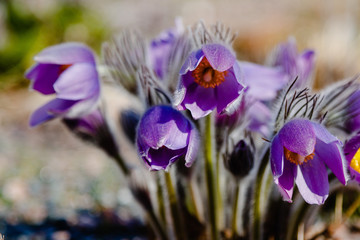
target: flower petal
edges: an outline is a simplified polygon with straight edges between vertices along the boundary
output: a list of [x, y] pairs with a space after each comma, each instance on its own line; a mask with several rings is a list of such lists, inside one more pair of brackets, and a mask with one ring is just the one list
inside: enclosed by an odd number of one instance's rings
[[44, 63], [53, 64], [64, 65], [85, 62], [95, 63], [94, 55], [91, 49], [85, 45], [81, 43], [69, 42], [70, 43], [65, 43], [49, 47], [40, 52], [39, 54], [34, 57], [34, 60], [40, 63]]
[[185, 96], [181, 105], [183, 105], [186, 109], [190, 110], [191, 114], [194, 119], [198, 119], [207, 115], [213, 111], [217, 104], [215, 94], [215, 92], [213, 88], [205, 88], [200, 86], [195, 83], [194, 83], [187, 88], [186, 96]]
[[236, 59], [233, 53], [228, 49], [224, 46], [219, 44], [209, 44], [202, 46], [202, 50], [207, 59], [212, 67], [216, 70], [222, 72], [227, 70], [234, 65]]
[[249, 88], [246, 94], [251, 96], [259, 100], [270, 100], [276, 97], [277, 91], [283, 88], [288, 81], [288, 76], [282, 71], [278, 68], [272, 68], [259, 65], [247, 62], [239, 62], [239, 64], [243, 74], [243, 80], [245, 84]]
[[58, 99], [54, 99], [41, 107], [38, 109], [31, 115], [30, 120], [30, 127], [34, 127], [42, 123], [52, 119], [56, 117], [57, 115], [53, 113], [55, 112], [54, 111], [60, 112], [65, 112], [69, 110], [76, 102], [77, 101], [73, 101]]
[[315, 149], [315, 154], [317, 154], [320, 160], [321, 160], [326, 164], [339, 180], [342, 184], [346, 185], [347, 181], [349, 180], [349, 176], [347, 172], [347, 163], [345, 157], [342, 152], [341, 146], [337, 143], [335, 142], [327, 144], [321, 141], [322, 140], [317, 140], [317, 143]]
[[36, 64], [25, 73], [25, 77], [31, 80], [32, 82], [31, 88], [41, 93], [46, 95], [55, 93], [55, 91], [53, 87], [53, 85], [58, 78], [60, 73], [60, 65], [50, 64]]
[[215, 88], [215, 94], [217, 101], [217, 112], [219, 113], [223, 112], [224, 109], [238, 98], [241, 92], [244, 87], [242, 84], [240, 84], [236, 78], [232, 69], [231, 68], [228, 72], [227, 76], [225, 76], [225, 81], [219, 85]]
[[323, 204], [327, 198], [329, 193], [329, 187], [327, 171], [324, 163], [315, 155], [313, 159], [306, 162], [301, 165], [298, 165], [297, 170], [297, 175], [295, 181], [300, 193], [306, 202], [310, 204]]
[[280, 177], [276, 178], [275, 179], [275, 183], [277, 184], [284, 201], [292, 202], [292, 198], [294, 185], [294, 180], [296, 173], [297, 166], [294, 164], [288, 161], [284, 161], [284, 168], [283, 173]]
[[185, 148], [176, 150], [172, 150], [165, 147], [157, 149], [155, 149], [151, 148], [148, 152], [148, 158], [146, 158], [146, 161], [151, 171], [152, 170], [159, 170], [163, 169], [165, 170], [176, 160], [185, 153], [186, 149]]
[[59, 98], [71, 100], [78, 100], [85, 99], [100, 91], [100, 86], [98, 76], [95, 65], [86, 63], [78, 63], [80, 64], [75, 64], [71, 66], [62, 73], [59, 78], [54, 84], [54, 88], [57, 93], [57, 97]]
[[193, 71], [198, 65], [201, 61], [204, 56], [204, 54], [202, 50], [200, 48], [200, 50], [192, 52], [186, 60], [182, 67], [181, 68], [179, 73], [180, 73], [181, 76], [189, 71]]
[[294, 119], [284, 125], [282, 129], [278, 133], [283, 146], [292, 152], [299, 154], [302, 156], [307, 156], [312, 153], [313, 153], [316, 141], [315, 133], [311, 121], [304, 119]]
[[314, 131], [317, 138], [318, 138], [322, 141], [327, 144], [330, 143], [335, 142], [339, 142], [339, 140], [334, 136], [322, 125], [318, 123], [312, 122], [311, 123], [313, 126]]
[[270, 156], [270, 160], [272, 172], [275, 178], [276, 178], [280, 177], [283, 173], [285, 157], [284, 159], [284, 150], [282, 144], [278, 135], [276, 135], [272, 141], [271, 146]]

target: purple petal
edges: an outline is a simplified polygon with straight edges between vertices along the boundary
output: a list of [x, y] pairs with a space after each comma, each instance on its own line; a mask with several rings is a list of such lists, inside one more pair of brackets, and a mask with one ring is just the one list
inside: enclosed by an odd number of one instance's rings
[[189, 122], [181, 113], [172, 108], [168, 106], [163, 106], [159, 107], [154, 107], [148, 110], [144, 115], [141, 120], [139, 124], [138, 131], [138, 139], [140, 145], [150, 147], [156, 149], [166, 146], [168, 148], [173, 150], [183, 148], [187, 146], [188, 133], [190, 130]]
[[306, 202], [310, 204], [323, 204], [328, 197], [329, 189], [328, 177], [326, 168], [324, 163], [315, 155], [313, 159], [306, 162], [301, 165], [298, 165], [297, 170], [297, 175], [295, 181], [300, 193]]
[[194, 127], [196, 126], [192, 126], [192, 128], [189, 134], [189, 138], [188, 142], [189, 142], [186, 155], [185, 156], [185, 165], [186, 167], [190, 167], [192, 165], [196, 158], [198, 154], [200, 142], [200, 136], [198, 130]]
[[58, 99], [54, 99], [41, 107], [38, 109], [31, 115], [30, 120], [30, 127], [34, 127], [42, 123], [52, 119], [56, 117], [57, 115], [53, 113], [56, 112], [66, 112], [77, 102], [73, 101]]
[[200, 50], [192, 52], [186, 60], [182, 67], [181, 66], [180, 75], [183, 75], [189, 71], [193, 71], [198, 65], [201, 61], [204, 56], [204, 54], [202, 50], [200, 48]]
[[251, 63], [247, 62], [239, 62], [240, 67], [243, 73], [243, 80], [245, 84], [249, 87], [247, 94], [259, 100], [270, 100], [277, 96], [277, 91], [283, 88], [288, 81], [288, 75], [286, 74], [278, 68], [271, 68]]
[[276, 135], [272, 141], [271, 146], [270, 156], [270, 160], [272, 172], [275, 178], [277, 178], [283, 174], [284, 164], [285, 159], [284, 156], [284, 150], [282, 144], [278, 135]]
[[294, 164], [286, 160], [284, 163], [284, 168], [283, 173], [280, 177], [276, 178], [275, 179], [275, 183], [277, 184], [284, 201], [292, 202], [292, 198], [294, 185], [294, 180], [296, 173], [297, 166]]
[[48, 64], [36, 64], [26, 72], [25, 77], [31, 80], [32, 82], [31, 88], [41, 93], [46, 95], [55, 93], [55, 89], [54, 91], [53, 85], [58, 78], [60, 73], [60, 65]]
[[345, 145], [344, 149], [344, 153], [349, 164], [350, 164], [351, 161], [360, 147], [360, 135], [358, 132], [358, 134], [351, 138]]
[[98, 92], [84, 100], [78, 101], [66, 112], [66, 116], [65, 114], [64, 117], [71, 118], [77, 118], [82, 116], [88, 114], [97, 108], [100, 100], [100, 93]]
[[79, 43], [69, 42], [70, 43], [65, 43], [49, 47], [45, 49], [35, 56], [34, 60], [40, 63], [44, 63], [53, 64], [64, 65], [85, 62], [95, 63], [94, 55], [90, 48], [83, 44]]
[[54, 85], [54, 88], [57, 93], [57, 97], [62, 99], [75, 100], [85, 99], [100, 91], [98, 75], [96, 70], [95, 65], [86, 63], [78, 63], [80, 64], [75, 64], [70, 67], [64, 71]]
[[345, 157], [342, 152], [341, 146], [337, 143], [335, 142], [327, 144], [323, 142], [319, 139], [316, 144], [315, 150], [315, 154], [317, 154], [319, 159], [323, 161], [326, 164], [339, 180], [341, 183], [345, 185], [349, 179], [349, 178], [346, 165], [347, 165]]
[[283, 146], [292, 152], [299, 154], [304, 157], [309, 155], [309, 154], [313, 153], [316, 141], [316, 137], [312, 125], [311, 121], [303, 119], [295, 119], [285, 124], [279, 132], [279, 136]]
[[257, 101], [250, 106], [249, 106], [248, 110], [248, 114], [250, 122], [248, 127], [251, 131], [255, 131], [260, 133], [264, 136], [268, 136], [269, 134], [269, 124], [271, 121], [271, 112], [269, 108], [264, 104], [260, 101]]
[[181, 156], [185, 154], [186, 149], [172, 150], [165, 147], [164, 147], [157, 149], [153, 149], [151, 148], [148, 153], [148, 158], [146, 158], [146, 161], [150, 168], [150, 170], [159, 170], [163, 169], [165, 170], [175, 161]]
[[298, 57], [297, 64], [297, 68], [299, 72], [299, 74], [304, 82], [306, 82], [312, 74], [314, 69], [314, 66], [315, 52], [311, 50], [306, 50]]
[[202, 46], [202, 50], [207, 59], [212, 67], [216, 70], [222, 72], [227, 70], [234, 65], [236, 59], [233, 53], [228, 49], [224, 46], [219, 44], [209, 44]]
[[180, 104], [190, 111], [194, 119], [198, 119], [207, 115], [213, 111], [217, 104], [215, 94], [215, 90], [212, 88], [205, 88], [200, 86], [195, 83], [193, 84], [187, 88], [187, 91], [182, 103]]
[[241, 92], [244, 87], [240, 84], [236, 78], [232, 69], [231, 68], [228, 72], [227, 76], [225, 76], [225, 81], [216, 87], [215, 86], [215, 91], [217, 102], [217, 112], [220, 113], [229, 105], [238, 98]]
[[318, 138], [322, 141], [327, 144], [330, 143], [335, 142], [339, 142], [339, 140], [334, 136], [322, 125], [318, 123], [312, 122], [311, 123], [313, 126], [314, 131], [317, 138]]

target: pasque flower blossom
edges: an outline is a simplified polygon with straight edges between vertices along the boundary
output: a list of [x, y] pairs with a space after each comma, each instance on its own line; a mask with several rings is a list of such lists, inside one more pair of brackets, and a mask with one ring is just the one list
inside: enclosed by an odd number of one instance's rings
[[140, 155], [150, 170], [157, 170], [166, 169], [174, 162], [178, 159], [184, 157], [186, 166], [190, 167], [195, 159], [199, 148], [199, 133], [192, 123], [178, 111], [169, 106], [163, 105], [159, 105], [149, 109], [143, 116], [140, 121], [137, 132], [137, 146]]
[[350, 173], [353, 179], [360, 183], [360, 133], [357, 133], [356, 135], [351, 138], [348, 142], [346, 142], [344, 149], [344, 153], [346, 157], [349, 168]]
[[231, 51], [221, 44], [207, 44], [202, 46], [199, 50], [192, 52], [180, 70], [180, 80], [178, 88], [175, 94], [175, 105], [180, 110], [188, 109], [194, 118], [198, 119], [207, 115], [217, 108], [217, 112], [220, 113], [227, 110], [228, 107], [238, 99], [244, 87], [240, 80], [241, 76], [240, 69], [235, 57]]
[[56, 94], [56, 98], [52, 100], [35, 111], [32, 115], [30, 121], [30, 126], [35, 126], [59, 116], [69, 118], [75, 118], [88, 113], [93, 110], [100, 97], [100, 84], [93, 53], [88, 47], [80, 43], [65, 43], [46, 48], [33, 58], [37, 63], [30, 69], [26, 72], [26, 77], [32, 81], [31, 88], [45, 95]]
[[297, 50], [295, 39], [291, 38], [286, 42], [282, 43], [278, 45], [276, 50], [273, 56], [273, 60], [272, 65], [276, 67], [280, 67], [288, 76], [290, 81], [291, 81], [298, 77], [298, 81], [296, 82], [295, 87], [301, 88], [307, 85], [311, 79], [313, 72], [314, 68], [315, 52], [312, 50], [305, 50], [299, 54]]
[[272, 141], [270, 156], [271, 167], [275, 182], [278, 186], [284, 200], [291, 201], [295, 181], [300, 193], [306, 202], [310, 204], [323, 204], [329, 193], [329, 187], [328, 176], [326, 166], [332, 171], [342, 184], [346, 184], [348, 177], [345, 165], [345, 158], [342, 152], [341, 144], [338, 139], [328, 132], [326, 128], [319, 124], [306, 119], [293, 119], [285, 124], [275, 136]]

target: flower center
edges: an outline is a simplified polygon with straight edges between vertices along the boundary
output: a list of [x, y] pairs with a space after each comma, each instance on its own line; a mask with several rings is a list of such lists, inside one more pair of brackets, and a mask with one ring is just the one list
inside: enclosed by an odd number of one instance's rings
[[66, 69], [70, 67], [72, 64], [67, 64], [65, 65], [61, 65], [59, 69], [59, 75], [63, 73]]
[[225, 77], [228, 73], [228, 71], [220, 72], [212, 68], [206, 57], [203, 57], [203, 58], [197, 67], [192, 73], [193, 78], [194, 76], [194, 81], [198, 84], [206, 88], [214, 88], [219, 85], [223, 82], [225, 81]]
[[353, 158], [350, 163], [350, 167], [352, 168], [359, 173], [360, 173], [360, 148], [359, 148]]
[[291, 162], [297, 165], [301, 165], [305, 162], [309, 161], [309, 160], [313, 159], [314, 155], [315, 155], [314, 152], [306, 156], [303, 156], [299, 154], [292, 152], [284, 147], [284, 154], [286, 159]]

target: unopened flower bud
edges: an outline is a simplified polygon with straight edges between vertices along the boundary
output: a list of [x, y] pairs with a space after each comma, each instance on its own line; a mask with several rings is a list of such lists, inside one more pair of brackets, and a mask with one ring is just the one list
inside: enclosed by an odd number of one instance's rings
[[254, 159], [253, 152], [251, 148], [244, 140], [240, 140], [236, 145], [233, 150], [231, 154], [225, 158], [225, 167], [236, 177], [240, 178], [244, 177], [249, 173], [252, 168], [254, 163]]

